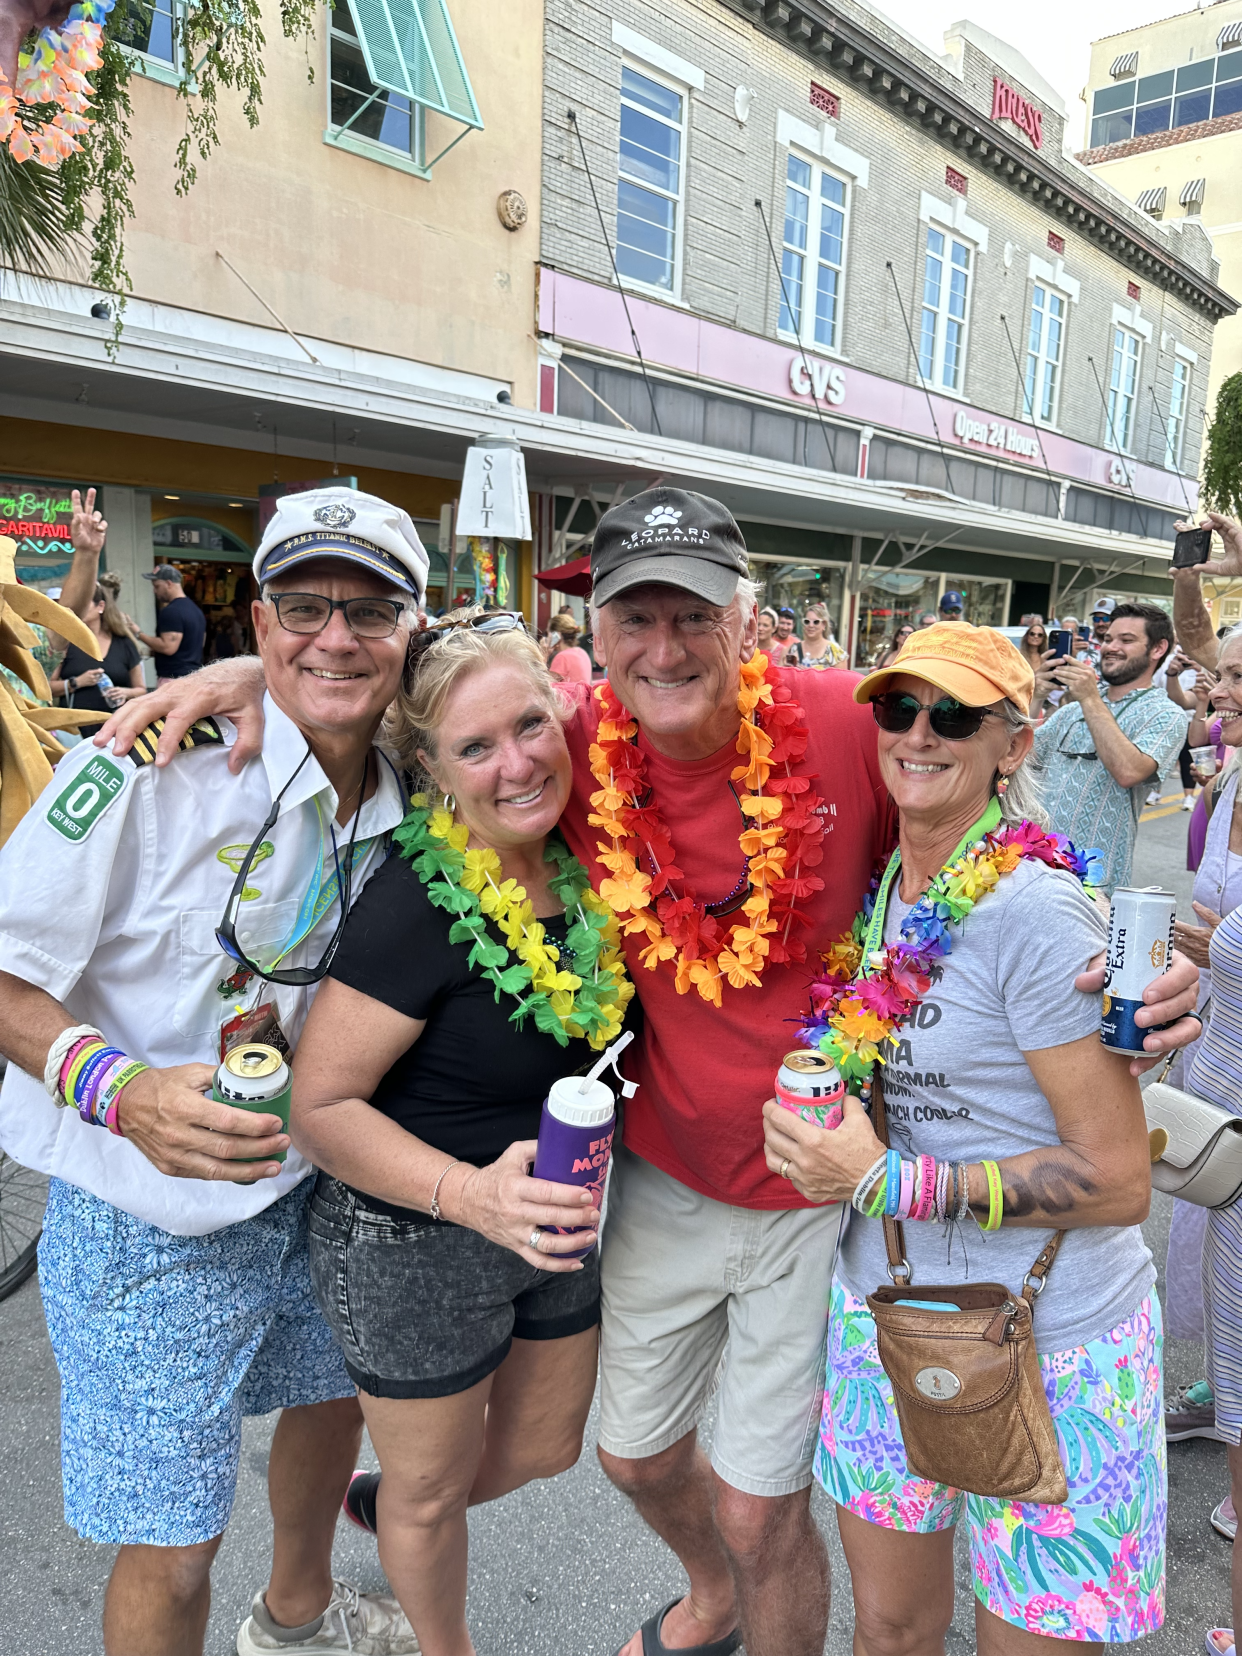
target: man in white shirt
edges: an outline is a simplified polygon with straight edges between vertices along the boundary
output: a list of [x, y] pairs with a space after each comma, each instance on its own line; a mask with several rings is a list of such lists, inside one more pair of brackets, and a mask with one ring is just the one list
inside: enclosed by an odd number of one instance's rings
[[0, 856], [0, 1049], [10, 1061], [0, 1103], [0, 1145], [19, 1162], [52, 1174], [40, 1258], [40, 1287], [62, 1382], [62, 1462], [66, 1521], [89, 1539], [120, 1544], [104, 1607], [107, 1656], [199, 1656], [208, 1615], [210, 1566], [232, 1509], [243, 1416], [282, 1409], [268, 1462], [274, 1533], [272, 1580], [238, 1635], [238, 1652], [418, 1651], [395, 1599], [363, 1596], [331, 1577], [331, 1539], [362, 1431], [355, 1391], [311, 1294], [305, 1238], [313, 1172], [272, 1115], [236, 1109], [203, 1095], [224, 1052], [246, 1041], [292, 1050], [353, 898], [382, 859], [406, 805], [398, 778], [373, 740], [399, 682], [428, 563], [408, 514], [359, 491], [333, 487], [282, 499], [253, 562], [262, 595], [252, 610], [268, 686], [262, 755], [230, 775], [235, 730], [227, 721], [199, 720], [168, 767], [153, 765], [158, 724], [123, 759], [85, 742], [67, 756]]

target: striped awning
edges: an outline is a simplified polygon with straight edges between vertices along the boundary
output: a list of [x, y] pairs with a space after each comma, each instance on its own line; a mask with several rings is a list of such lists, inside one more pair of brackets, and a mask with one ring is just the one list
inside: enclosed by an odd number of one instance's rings
[[1217, 48], [1219, 52], [1242, 44], [1242, 19], [1225, 25], [1219, 32], [1217, 38]]
[[1138, 50], [1134, 50], [1120, 55], [1113, 60], [1109, 71], [1111, 78], [1116, 79], [1135, 74], [1137, 70], [1139, 55]]
[[1205, 178], [1196, 178], [1188, 181], [1183, 187], [1180, 193], [1179, 202], [1183, 207], [1196, 208], [1202, 205], [1204, 199], [1206, 182]]
[[1136, 201], [1136, 205], [1141, 211], [1154, 215], [1158, 215], [1164, 211], [1167, 194], [1167, 186], [1160, 186], [1147, 189], [1140, 193]]

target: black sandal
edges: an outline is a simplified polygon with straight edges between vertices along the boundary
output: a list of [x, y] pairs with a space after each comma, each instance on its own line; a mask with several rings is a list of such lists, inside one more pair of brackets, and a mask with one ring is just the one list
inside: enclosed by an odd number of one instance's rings
[[681, 1595], [643, 1623], [640, 1630], [643, 1656], [731, 1656], [741, 1647], [742, 1641], [740, 1630], [736, 1628], [719, 1640], [676, 1650], [665, 1646], [659, 1636], [664, 1617], [683, 1600]]

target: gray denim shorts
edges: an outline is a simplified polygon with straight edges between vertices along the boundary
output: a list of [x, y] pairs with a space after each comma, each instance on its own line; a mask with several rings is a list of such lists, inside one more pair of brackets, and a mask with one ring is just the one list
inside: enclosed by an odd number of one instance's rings
[[348, 1374], [359, 1389], [373, 1396], [404, 1399], [449, 1396], [465, 1391], [494, 1371], [507, 1356], [513, 1338], [552, 1341], [586, 1331], [600, 1321], [598, 1249], [588, 1256], [580, 1273], [547, 1273], [472, 1230], [412, 1213], [407, 1220], [368, 1210], [347, 1186], [320, 1172], [312, 1201], [309, 1222], [311, 1274], [315, 1299], [343, 1353]]

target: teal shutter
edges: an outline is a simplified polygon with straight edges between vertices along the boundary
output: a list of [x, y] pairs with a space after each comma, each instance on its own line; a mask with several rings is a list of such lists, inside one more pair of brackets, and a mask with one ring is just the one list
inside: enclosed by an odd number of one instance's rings
[[348, 0], [370, 77], [376, 85], [405, 96], [414, 103], [480, 130], [483, 125], [445, 0]]

